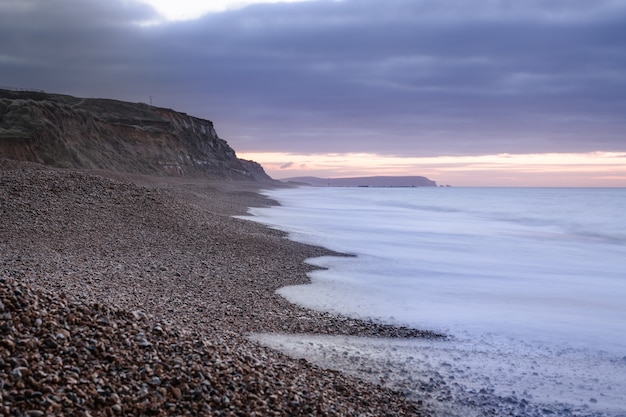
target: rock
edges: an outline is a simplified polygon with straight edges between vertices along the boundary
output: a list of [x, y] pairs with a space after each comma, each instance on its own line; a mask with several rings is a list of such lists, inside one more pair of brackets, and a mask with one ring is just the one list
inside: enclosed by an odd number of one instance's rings
[[[61, 299], [55, 294], [37, 293], [11, 280], [5, 280], [0, 287], [0, 297], [7, 305], [18, 305], [5, 300], [20, 297], [20, 318], [13, 321], [12, 331], [24, 337], [35, 328], [38, 336], [48, 341], [59, 335], [63, 345], [46, 345], [50, 352], [42, 356], [37, 345], [24, 343], [14, 346], [17, 351], [11, 362], [24, 365], [11, 368], [9, 377], [0, 387], [0, 397], [4, 404], [11, 404], [11, 409], [0, 410], [5, 413], [30, 416], [42, 416], [47, 413], [33, 406], [44, 405], [49, 413], [71, 415], [106, 415], [104, 405], [110, 407], [110, 413], [131, 415], [212, 414], [219, 410], [245, 415], [293, 415], [295, 410], [309, 410], [305, 414], [320, 415], [369, 414], [412, 415], [416, 409], [399, 395], [344, 378], [335, 373], [329, 374], [305, 362], [296, 362], [286, 365], [284, 357], [268, 352], [241, 339], [232, 331], [210, 340], [198, 333], [186, 331], [177, 334], [163, 330], [154, 332], [156, 326], [147, 319], [138, 322], [134, 314], [100, 305], [78, 305]], [[44, 324], [39, 328], [30, 326], [31, 320], [22, 320], [36, 315], [39, 304], [48, 308], [47, 322], [63, 323], [66, 317], [74, 317], [63, 330]], [[116, 332], [107, 332], [108, 328], [115, 325]], [[96, 320], [101, 316], [107, 316], [106, 322]], [[5, 362], [0, 368], [0, 374], [9, 363]]]
[[[236, 209], [242, 214], [249, 205], [269, 203], [259, 195], [230, 188], [215, 190], [204, 180], [187, 191], [185, 183], [173, 182], [168, 185], [138, 185], [123, 179], [79, 172], [0, 163], [0, 297], [5, 311], [0, 314], [0, 391], [6, 415], [26, 415], [26, 411], [44, 409], [48, 415], [229, 415], [385, 415], [416, 415], [416, 407], [399, 394], [291, 359], [250, 342], [243, 336], [250, 331], [273, 331], [284, 325], [289, 331], [370, 335], [417, 335], [426, 333], [308, 311], [287, 302], [274, 292], [281, 286], [306, 282], [311, 267], [301, 262], [308, 258], [332, 253], [326, 250], [287, 241], [282, 233], [230, 217]], [[181, 271], [181, 277], [176, 279], [171, 271]]]
[[70, 333], [68, 330], [64, 329], [59, 329], [55, 336], [56, 339], [63, 339], [70, 338]]

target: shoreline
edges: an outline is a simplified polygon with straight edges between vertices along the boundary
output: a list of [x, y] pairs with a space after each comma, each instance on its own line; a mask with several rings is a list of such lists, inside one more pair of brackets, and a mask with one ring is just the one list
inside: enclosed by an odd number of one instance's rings
[[[244, 415], [481, 416], [486, 415], [607, 417], [617, 415], [564, 404], [527, 401], [524, 394], [498, 394], [489, 384], [466, 390], [446, 369], [462, 372], [467, 364], [452, 348], [449, 357], [431, 364], [432, 345], [456, 341], [426, 332], [361, 321], [298, 307], [276, 294], [276, 288], [310, 281], [306, 273], [316, 268], [303, 262], [313, 256], [340, 255], [323, 248], [289, 241], [284, 233], [255, 222], [232, 217], [246, 213], [248, 206], [277, 204], [261, 194], [259, 184], [187, 178], [164, 178], [104, 172], [55, 169], [0, 159], [0, 381], [1, 415], [197, 415]], [[414, 350], [409, 357], [401, 352], [405, 345]]]
[[[22, 292], [34, 291], [35, 297], [56, 297], [63, 293], [71, 306], [105, 306], [112, 311], [130, 312], [151, 326], [178, 330], [185, 337], [197, 337], [218, 345], [224, 357], [229, 358], [228, 352], [239, 352], [229, 359], [239, 374], [244, 373], [241, 357], [256, 358], [269, 375], [262, 378], [269, 387], [260, 398], [293, 391], [299, 392], [299, 407], [288, 409], [294, 402], [285, 397], [257, 407], [260, 413], [290, 409], [289, 413], [342, 415], [358, 411], [366, 415], [377, 415], [384, 411], [392, 415], [425, 415], [399, 393], [296, 360], [247, 340], [244, 335], [257, 332], [398, 337], [434, 337], [430, 333], [340, 317], [295, 306], [276, 294], [275, 290], [286, 285], [301, 284], [308, 282], [307, 272], [314, 268], [302, 262], [308, 258], [333, 253], [324, 249], [288, 241], [284, 234], [253, 222], [231, 217], [246, 212], [247, 207], [273, 203], [258, 193], [258, 184], [183, 178], [160, 178], [87, 171], [65, 170], [1, 161], [0, 178], [0, 216], [1, 278], [6, 282], [25, 286]], [[224, 404], [213, 405], [237, 416], [236, 395]], [[4, 386], [3, 405], [14, 406], [16, 397]], [[287, 389], [294, 380], [294, 374], [308, 375], [293, 390]], [[158, 394], [176, 404], [167, 392]], [[10, 375], [13, 370], [5, 363], [4, 372]], [[73, 329], [65, 329], [73, 336]]]
[[[520, 417], [547, 415], [591, 417], [621, 416], [623, 412], [623, 361], [619, 350], [610, 353], [599, 350], [576, 349], [572, 340], [579, 334], [573, 333], [561, 343], [550, 344], [567, 328], [567, 322], [544, 333], [545, 339], [511, 337], [513, 329], [499, 328], [493, 332], [481, 332], [472, 327], [472, 321], [467, 319], [463, 326], [450, 326], [450, 336], [447, 341], [437, 340], [370, 339], [361, 337], [273, 334], [254, 334], [254, 339], [296, 357], [302, 357], [314, 363], [397, 389], [419, 402], [435, 415], [458, 416], [513, 415]], [[305, 306], [324, 306], [335, 311], [354, 311], [360, 315], [403, 313], [388, 302], [375, 310], [370, 306], [393, 297], [367, 298], [368, 293], [358, 290], [362, 273], [366, 278], [370, 272], [382, 282], [388, 277], [398, 277], [399, 284], [403, 276], [402, 268], [385, 267], [382, 271], [377, 266], [387, 264], [377, 258], [389, 260], [392, 250], [376, 246], [376, 253], [365, 242], [373, 241], [384, 232], [377, 227], [371, 232], [359, 216], [349, 209], [352, 196], [361, 206], [351, 208], [359, 213], [367, 195], [355, 190], [356, 196], [338, 191], [329, 198], [325, 192], [303, 189], [268, 192], [264, 194], [285, 202], [287, 207], [275, 213], [272, 209], [253, 210], [263, 221], [281, 230], [292, 231], [299, 242], [319, 242], [333, 249], [358, 254], [356, 258], [330, 258], [312, 262], [316, 265], [330, 267], [331, 271], [315, 271], [314, 286], [294, 288], [292, 292], [279, 291], [290, 299]], [[431, 306], [413, 316], [431, 320], [448, 309]], [[416, 303], [427, 302], [426, 286], [411, 286]], [[346, 212], [360, 220], [343, 224], [339, 221]], [[377, 210], [376, 201], [362, 211], [374, 212], [380, 217], [387, 217]], [[345, 304], [355, 294], [355, 307], [368, 306], [363, 310]], [[350, 233], [358, 229], [358, 241]], [[454, 309], [456, 304], [448, 302], [446, 307]], [[427, 246], [429, 242], [421, 241], [419, 247]], [[376, 287], [372, 279], [365, 284]], [[450, 318], [444, 315], [440, 325]], [[377, 259], [379, 264], [372, 264], [371, 259]], [[413, 230], [418, 236], [422, 230]], [[339, 208], [336, 214], [331, 208]], [[480, 262], [487, 267], [489, 262]]]

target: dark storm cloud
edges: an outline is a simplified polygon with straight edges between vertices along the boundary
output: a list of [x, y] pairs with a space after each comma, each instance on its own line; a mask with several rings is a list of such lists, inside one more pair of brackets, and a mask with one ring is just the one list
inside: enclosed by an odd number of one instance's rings
[[626, 1], [550, 1], [368, 0], [322, 1], [290, 4], [254, 5], [241, 10], [212, 14], [194, 21], [149, 26], [137, 24], [156, 19], [151, 8], [131, 1], [41, 0], [0, 1], [0, 83], [92, 96], [104, 96], [144, 102], [154, 95], [155, 104], [172, 107], [214, 120], [221, 135], [240, 151], [335, 152], [372, 152], [408, 155], [460, 154], [504, 152], [565, 152], [626, 149], [626, 47]]

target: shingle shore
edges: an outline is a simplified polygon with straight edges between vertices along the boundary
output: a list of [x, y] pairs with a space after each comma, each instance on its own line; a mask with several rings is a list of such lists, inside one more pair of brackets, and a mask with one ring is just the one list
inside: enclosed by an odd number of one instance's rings
[[415, 405], [404, 400], [399, 394], [297, 361], [246, 340], [245, 333], [269, 331], [388, 336], [430, 336], [422, 332], [344, 318], [299, 308], [274, 293], [278, 287], [308, 282], [306, 258], [330, 253], [324, 249], [290, 242], [281, 233], [254, 223], [230, 217], [250, 206], [272, 203], [242, 183], [144, 178], [113, 178], [74, 171], [50, 170], [0, 160], [0, 234], [0, 336], [0, 391], [4, 415], [254, 415], [419, 415]]

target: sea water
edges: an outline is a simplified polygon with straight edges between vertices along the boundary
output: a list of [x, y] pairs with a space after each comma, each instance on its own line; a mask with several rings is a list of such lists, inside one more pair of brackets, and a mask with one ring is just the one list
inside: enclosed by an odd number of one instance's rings
[[381, 355], [405, 363], [409, 357], [416, 365], [414, 371], [431, 370], [464, 392], [489, 392], [502, 397], [524, 398], [535, 403], [565, 405], [551, 409], [566, 415], [626, 415], [626, 193], [626, 189], [560, 188], [301, 188], [266, 191], [267, 196], [277, 200], [281, 206], [250, 209], [251, 219], [287, 232], [290, 239], [326, 247], [355, 257], [322, 257], [307, 261], [322, 268], [311, 273], [312, 284], [281, 288], [279, 293], [294, 303], [319, 310], [444, 333], [450, 337], [445, 341], [404, 341], [282, 336], [280, 341], [268, 334], [263, 343], [278, 345], [289, 351], [289, 343], [313, 345], [335, 349], [339, 345], [355, 352], [370, 351], [371, 356]]

